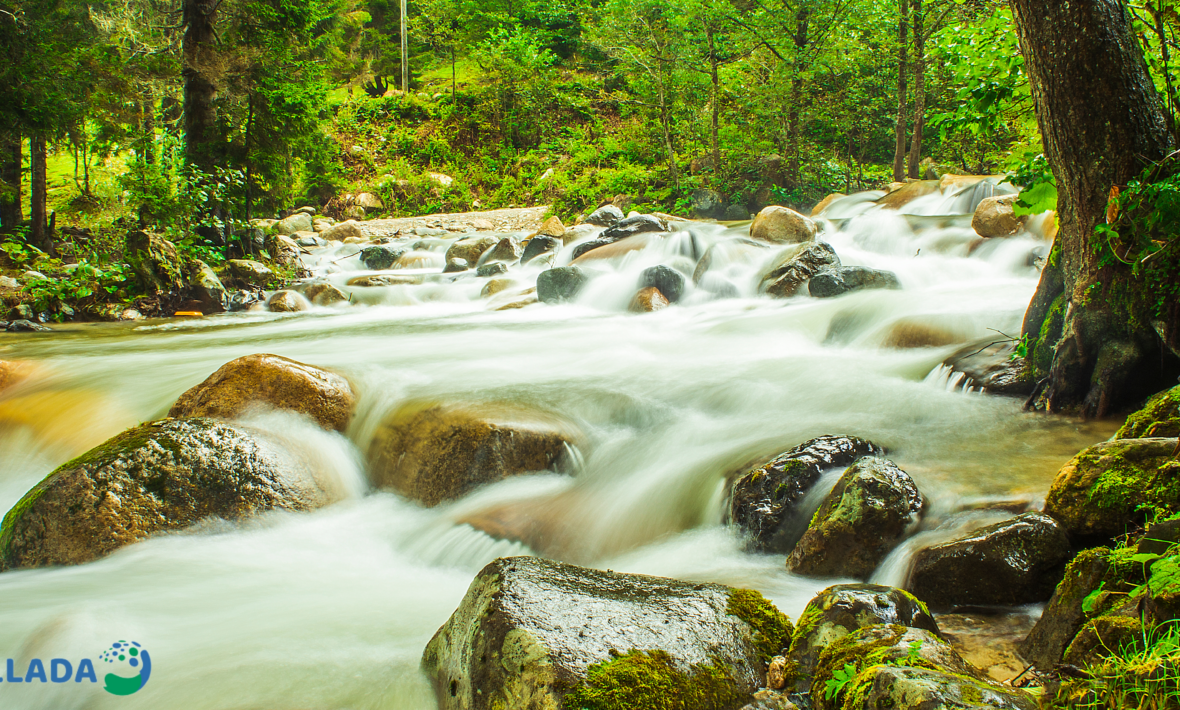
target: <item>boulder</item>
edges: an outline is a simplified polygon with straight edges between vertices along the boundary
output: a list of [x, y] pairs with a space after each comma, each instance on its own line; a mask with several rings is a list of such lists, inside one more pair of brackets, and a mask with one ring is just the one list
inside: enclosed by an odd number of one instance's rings
[[504, 262], [485, 263], [476, 270], [477, 277], [484, 278], [491, 278], [508, 272], [508, 267]]
[[481, 297], [486, 298], [493, 296], [505, 290], [513, 287], [516, 283], [512, 278], [493, 278], [487, 282], [481, 291]]
[[1176, 485], [1180, 464], [1172, 455], [1176, 447], [1175, 439], [1149, 438], [1103, 442], [1082, 451], [1059, 471], [1047, 496], [1044, 511], [1058, 521], [1077, 544], [1102, 543], [1143, 525], [1149, 511], [1166, 516], [1180, 511], [1180, 486]]
[[522, 249], [519, 240], [514, 237], [509, 236], [501, 239], [492, 249], [487, 255], [486, 262], [516, 262], [520, 260], [522, 256]]
[[250, 429], [208, 419], [183, 419], [151, 422], [129, 430], [57, 469], [26, 494], [5, 517], [0, 530], [0, 568], [11, 569], [85, 563], [160, 532], [179, 530], [211, 517], [236, 520], [270, 509], [307, 511], [331, 502], [331, 497], [318, 483], [314, 473], [279, 447], [267, 443]]
[[358, 239], [364, 239], [365, 235], [359, 226], [358, 222], [354, 220], [350, 220], [329, 226], [320, 233], [321, 238], [330, 241], [339, 241], [343, 242], [347, 239], [353, 238]]
[[794, 244], [814, 241], [818, 230], [815, 222], [789, 208], [773, 205], [764, 208], [755, 218], [751, 225], [750, 232], [751, 238], [782, 244]]
[[362, 207], [355, 205], [349, 205], [344, 208], [341, 213], [344, 220], [364, 220], [366, 216], [366, 210]]
[[376, 212], [384, 209], [384, 205], [381, 199], [373, 193], [363, 192], [355, 196], [353, 203], [369, 212]]
[[350, 301], [350, 297], [334, 285], [326, 281], [322, 281], [307, 286], [303, 291], [304, 296], [310, 300], [314, 305], [321, 306], [330, 306], [339, 303], [345, 303]]
[[966, 534], [950, 541], [921, 550], [915, 554], [907, 588], [932, 606], [946, 608], [962, 605], [1015, 605], [1044, 602], [1050, 598], [1071, 555], [1070, 540], [1057, 522], [1042, 513], [1024, 513], [1013, 518]]
[[310, 310], [311, 306], [310, 302], [297, 292], [290, 290], [281, 290], [274, 293], [268, 300], [266, 304], [268, 310], [275, 312], [298, 312]]
[[897, 210], [916, 199], [940, 191], [940, 180], [923, 180], [910, 182], [890, 184], [891, 189], [895, 184], [897, 189], [892, 189], [884, 196], [877, 200], [876, 204], [889, 209]]
[[586, 218], [585, 222], [589, 224], [604, 227], [612, 227], [618, 222], [624, 219], [624, 214], [621, 209], [613, 204], [607, 204], [600, 207], [593, 212]]
[[901, 289], [900, 281], [894, 273], [861, 266], [842, 266], [823, 270], [811, 277], [808, 283], [809, 295], [819, 298], [829, 298], [856, 291], [871, 289]]
[[470, 269], [469, 263], [464, 259], [452, 257], [446, 259], [446, 263], [443, 270], [443, 273], [459, 273]]
[[560, 708], [724, 710], [742, 706], [763, 685], [767, 647], [782, 645], [790, 635], [790, 622], [757, 593], [715, 585], [588, 569], [533, 557], [500, 558], [486, 566], [475, 579], [459, 607], [427, 645], [421, 665], [434, 687], [440, 710], [489, 710], [505, 708]]
[[1023, 228], [1026, 217], [1017, 217], [1014, 212], [1014, 206], [1019, 194], [988, 197], [980, 202], [972, 218], [972, 227], [980, 236], [988, 238], [1008, 236], [1017, 232]]
[[1015, 344], [1005, 341], [997, 342], [992, 338], [967, 345], [944, 359], [943, 364], [954, 372], [965, 375], [960, 387], [983, 389], [991, 393], [1028, 396], [1036, 384], [1027, 376], [1025, 359], [1015, 354]]
[[273, 225], [272, 230], [274, 234], [283, 235], [291, 235], [297, 232], [306, 232], [313, 231], [313, 223], [311, 217], [307, 214], [302, 212], [298, 212], [284, 219], [280, 220]]
[[923, 603], [906, 591], [887, 586], [864, 584], [845, 584], [828, 587], [810, 601], [798, 621], [787, 657], [794, 665], [793, 678], [788, 679], [788, 686], [800, 693], [809, 693], [822, 652], [834, 643], [858, 629], [883, 624], [922, 629], [938, 635], [939, 630], [934, 618]]
[[1083, 607], [1086, 598], [1106, 582], [1111, 567], [1108, 548], [1094, 548], [1079, 553], [1068, 565], [1058, 585], [1034, 627], [1019, 647], [1020, 654], [1026, 661], [1045, 673], [1051, 671], [1061, 662], [1066, 649], [1088, 618]]
[[560, 238], [566, 233], [566, 228], [558, 217], [554, 215], [545, 220], [541, 227], [533, 236], [544, 236]]
[[561, 469], [566, 466], [567, 447], [573, 446], [578, 436], [571, 425], [549, 414], [511, 405], [410, 403], [390, 413], [380, 424], [369, 446], [369, 469], [375, 486], [397, 492], [428, 507], [459, 498], [479, 486], [524, 473]]
[[725, 221], [744, 221], [750, 219], [750, 213], [744, 205], [738, 204], [731, 204], [726, 208], [722, 219]]
[[520, 264], [527, 264], [537, 258], [547, 254], [556, 253], [562, 246], [562, 240], [556, 237], [544, 235], [538, 235], [529, 240], [525, 246], [520, 259]]
[[366, 269], [374, 271], [381, 271], [391, 269], [408, 250], [388, 245], [377, 245], [364, 248], [359, 252], [360, 258]]
[[257, 288], [265, 288], [274, 276], [274, 272], [263, 264], [257, 261], [245, 259], [233, 259], [228, 261], [227, 268], [231, 276], [236, 280], [244, 284]]
[[1064, 663], [1072, 666], [1084, 668], [1099, 663], [1104, 659], [1116, 654], [1120, 649], [1138, 641], [1141, 648], [1144, 635], [1144, 628], [1139, 616], [1138, 605], [1132, 602], [1116, 613], [1104, 614], [1086, 622], [1068, 646], [1063, 658]]
[[812, 439], [776, 456], [772, 460], [741, 475], [733, 485], [729, 499], [728, 518], [748, 536], [752, 550], [762, 552], [787, 553], [795, 546], [805, 529], [806, 519], [801, 525], [791, 526], [794, 514], [807, 493], [825, 470], [846, 467], [863, 457], [883, 454], [884, 450], [870, 442], [854, 437], [828, 435]]
[[813, 207], [811, 212], [811, 216], [814, 217], [821, 215], [833, 202], [847, 196], [842, 193], [831, 193]]
[[902, 541], [910, 525], [918, 520], [924, 505], [924, 499], [912, 479], [892, 462], [884, 459], [864, 457], [847, 469], [829, 495], [824, 499], [806, 531], [787, 558], [787, 569], [795, 573], [815, 577], [849, 577], [867, 579], [896, 545]]
[[590, 280], [589, 275], [578, 266], [552, 268], [543, 272], [538, 276], [536, 284], [538, 298], [542, 303], [558, 303], [575, 299], [579, 293]]
[[356, 399], [348, 379], [334, 373], [272, 354], [255, 354], [236, 359], [224, 365], [204, 381], [185, 392], [170, 409], [169, 416], [174, 418], [197, 417], [236, 419], [259, 404], [278, 409], [297, 412], [313, 419], [327, 430], [345, 431], [351, 418]]
[[629, 305], [630, 312], [653, 312], [668, 307], [670, 302], [659, 289], [649, 286], [640, 290], [634, 297]]
[[641, 274], [638, 286], [642, 289], [652, 287], [657, 288], [670, 303], [677, 303], [683, 295], [685, 287], [685, 278], [681, 273], [670, 267], [662, 264], [645, 269]]
[[638, 214], [633, 216], [622, 219], [604, 231], [601, 236], [604, 239], [615, 241], [641, 233], [652, 232], [668, 232], [668, 226], [664, 220], [656, 216], [648, 214]]
[[182, 266], [182, 261], [173, 244], [160, 235], [140, 230], [127, 233], [124, 250], [124, 257], [134, 272], [141, 288], [146, 292], [153, 295], [181, 290], [186, 283]]
[[1029, 693], [993, 681], [966, 677], [959, 674], [925, 668], [904, 666], [876, 665], [858, 674], [844, 691], [850, 700], [844, 704], [843, 710], [876, 710], [880, 708], [958, 710], [1038, 710], [1039, 704]]
[[469, 266], [476, 264], [484, 253], [498, 244], [500, 240], [491, 236], [475, 236], [461, 239], [453, 243], [445, 253], [445, 258], [448, 264], [454, 259], [463, 259]]
[[185, 297], [197, 301], [200, 305], [202, 313], [207, 314], [221, 313], [227, 310], [229, 303], [229, 296], [227, 290], [215, 273], [204, 261], [194, 260], [188, 264], [188, 282]]
[[691, 194], [692, 207], [696, 216], [708, 218], [717, 218], [724, 216], [725, 208], [725, 201], [723, 196], [714, 190], [706, 189], [696, 189]]
[[1128, 417], [1114, 437], [1120, 439], [1151, 438], [1162, 437], [1166, 438], [1180, 436], [1180, 385], [1152, 396], [1143, 408]]
[[774, 263], [770, 270], [762, 278], [760, 288], [762, 292], [781, 298], [791, 297], [799, 292], [812, 276], [825, 270], [841, 267], [840, 260], [830, 245], [819, 241], [787, 248]]
[[[616, 239], [600, 237], [583, 243], [575, 247], [572, 253], [573, 260], [578, 260], [586, 254], [597, 249], [615, 244], [616, 242], [629, 241], [633, 240]], [[642, 238], [635, 236], [634, 240], [637, 241]], [[646, 240], [642, 243], [646, 246]]]

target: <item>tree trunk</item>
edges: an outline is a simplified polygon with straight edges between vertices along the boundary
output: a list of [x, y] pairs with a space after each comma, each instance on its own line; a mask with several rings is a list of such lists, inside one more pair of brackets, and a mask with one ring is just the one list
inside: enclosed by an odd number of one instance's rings
[[924, 17], [922, 0], [911, 0], [913, 4], [912, 16], [915, 54], [913, 62], [914, 72], [914, 98], [913, 131], [910, 146], [908, 172], [909, 178], [920, 179], [919, 171], [924, 124], [925, 100], [925, 74], [926, 70], [925, 53]]
[[31, 230], [29, 240], [31, 244], [50, 256], [56, 256], [56, 251], [54, 247], [48, 224], [46, 172], [47, 151], [45, 138], [41, 136], [33, 136], [30, 140], [31, 178]]
[[184, 116], [186, 157], [190, 165], [211, 173], [221, 153], [220, 139], [217, 129], [217, 111], [214, 102], [217, 94], [216, 77], [217, 58], [215, 25], [221, 0], [184, 0], [183, 19], [186, 28], [183, 40]]
[[793, 187], [798, 188], [801, 182], [801, 154], [800, 127], [801, 115], [800, 106], [803, 101], [803, 82], [802, 75], [803, 69], [802, 54], [807, 45], [810, 15], [810, 10], [801, 7], [796, 14], [796, 32], [794, 38], [796, 54], [794, 65], [795, 76], [792, 78], [790, 104], [788, 111], [788, 175]]
[[409, 86], [408, 45], [408, 19], [407, 0], [401, 0], [399, 9], [400, 19], [400, 45], [401, 67], [401, 81], [403, 93], [407, 93]]
[[22, 143], [19, 134], [4, 136], [0, 143], [0, 203], [0, 231], [8, 232], [23, 221], [22, 194], [22, 177], [21, 173], [22, 161]]
[[719, 141], [719, 102], [720, 96], [719, 63], [716, 50], [714, 34], [712, 26], [706, 21], [705, 30], [709, 45], [710, 73], [712, 88], [712, 103], [711, 132], [713, 163], [713, 186], [720, 189], [721, 167]]
[[[1131, 271], [1122, 265], [1102, 266], [1090, 242], [1097, 224], [1104, 223], [1111, 186], [1125, 185], [1149, 163], [1165, 158], [1173, 144], [1157, 96], [1124, 6], [1119, 0], [1075, 0], [1065, 3], [1036, 0], [1010, 0], [1034, 97], [1045, 150], [1057, 181], [1060, 228], [1050, 260], [1026, 317], [1024, 332], [1026, 342], [1041, 341], [1052, 351], [1051, 365], [1046, 373], [1029, 366], [1039, 383], [1029, 405], [1054, 411], [1078, 412], [1087, 417], [1103, 416], [1168, 383], [1161, 364], [1162, 345], [1151, 325], [1152, 317], [1130, 317], [1119, 309], [1146, 286], [1132, 283]], [[1062, 331], [1059, 337], [1055, 334], [1054, 311]]]
[[905, 175], [906, 136], [908, 131], [906, 115], [907, 99], [908, 45], [909, 5], [910, 0], [900, 0], [900, 10], [898, 56], [898, 100], [897, 121], [895, 129], [895, 153], [893, 167], [894, 182], [904, 181]]

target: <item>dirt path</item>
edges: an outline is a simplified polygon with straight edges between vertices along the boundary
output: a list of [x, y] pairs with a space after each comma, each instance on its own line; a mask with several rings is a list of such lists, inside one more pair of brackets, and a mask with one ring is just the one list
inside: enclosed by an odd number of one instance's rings
[[448, 213], [391, 219], [376, 219], [358, 222], [361, 231], [370, 238], [395, 236], [400, 233], [407, 234], [415, 230], [439, 229], [459, 233], [475, 231], [534, 231], [540, 228], [544, 217], [551, 210], [549, 205], [535, 207], [459, 213]]

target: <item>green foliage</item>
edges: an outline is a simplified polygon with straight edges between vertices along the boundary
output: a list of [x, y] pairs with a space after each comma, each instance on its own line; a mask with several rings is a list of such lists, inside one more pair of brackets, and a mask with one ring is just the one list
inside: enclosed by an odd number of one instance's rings
[[825, 684], [824, 697], [829, 700], [832, 700], [846, 688], [855, 678], [857, 674], [857, 665], [854, 663], [848, 663], [841, 669], [837, 669], [833, 671], [833, 678], [826, 680]]
[[793, 627], [788, 617], [780, 612], [775, 606], [760, 593], [755, 590], [745, 589], [734, 589], [730, 591], [727, 606], [727, 613], [742, 619], [755, 630], [755, 642], [764, 661], [768, 662], [790, 645], [793, 632]]
[[1041, 153], [1019, 165], [1009, 175], [1009, 179], [1012, 183], [1024, 188], [1014, 206], [1014, 213], [1018, 216], [1038, 214], [1050, 210], [1056, 210], [1058, 196], [1055, 177], [1046, 157]]
[[1065, 682], [1057, 695], [1048, 706], [1081, 710], [1120, 710], [1124, 708], [1173, 708], [1180, 705], [1180, 621], [1174, 621], [1144, 632], [1142, 636], [1120, 646], [1100, 662], [1085, 668], [1085, 678]]

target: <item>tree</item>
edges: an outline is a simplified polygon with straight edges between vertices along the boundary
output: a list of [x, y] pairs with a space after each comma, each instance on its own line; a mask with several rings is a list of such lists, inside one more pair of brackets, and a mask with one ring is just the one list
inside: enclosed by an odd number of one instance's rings
[[[1052, 364], [1030, 401], [1054, 411], [1077, 411], [1086, 416], [1101, 416], [1163, 384], [1160, 338], [1152, 328], [1153, 315], [1137, 301], [1146, 285], [1136, 281], [1132, 268], [1121, 259], [1108, 259], [1105, 245], [1095, 241], [1095, 229], [1108, 222], [1111, 189], [1126, 186], [1149, 165], [1168, 156], [1174, 143], [1124, 4], [1116, 0], [1073, 0], [1067, 3], [1046, 3], [1041, 0], [1010, 0], [1036, 105], [1039, 124], [1059, 194], [1060, 232], [1023, 325], [1026, 342], [1040, 338], [1045, 330], [1054, 330], [1053, 313], [1061, 314], [1062, 333], [1052, 346]], [[1165, 340], [1174, 345], [1180, 341], [1176, 304], [1172, 305], [1162, 322]]]
[[217, 109], [215, 103], [218, 91], [217, 80], [222, 66], [218, 55], [216, 27], [222, 0], [184, 0], [183, 17], [185, 32], [183, 41], [184, 115], [186, 158], [189, 164], [211, 173], [221, 155], [223, 139], [217, 129]]
[[905, 177], [906, 136], [908, 131], [907, 108], [908, 43], [909, 13], [910, 0], [899, 0], [900, 10], [898, 29], [898, 82], [897, 97], [898, 101], [897, 116], [897, 123], [895, 129], [895, 149], [893, 165], [893, 177], [895, 182], [901, 182]]
[[914, 48], [913, 70], [914, 74], [914, 98], [913, 125], [908, 162], [908, 176], [913, 179], [918, 179], [925, 119], [926, 77], [925, 37], [924, 16], [922, 0], [912, 0], [912, 13]]

